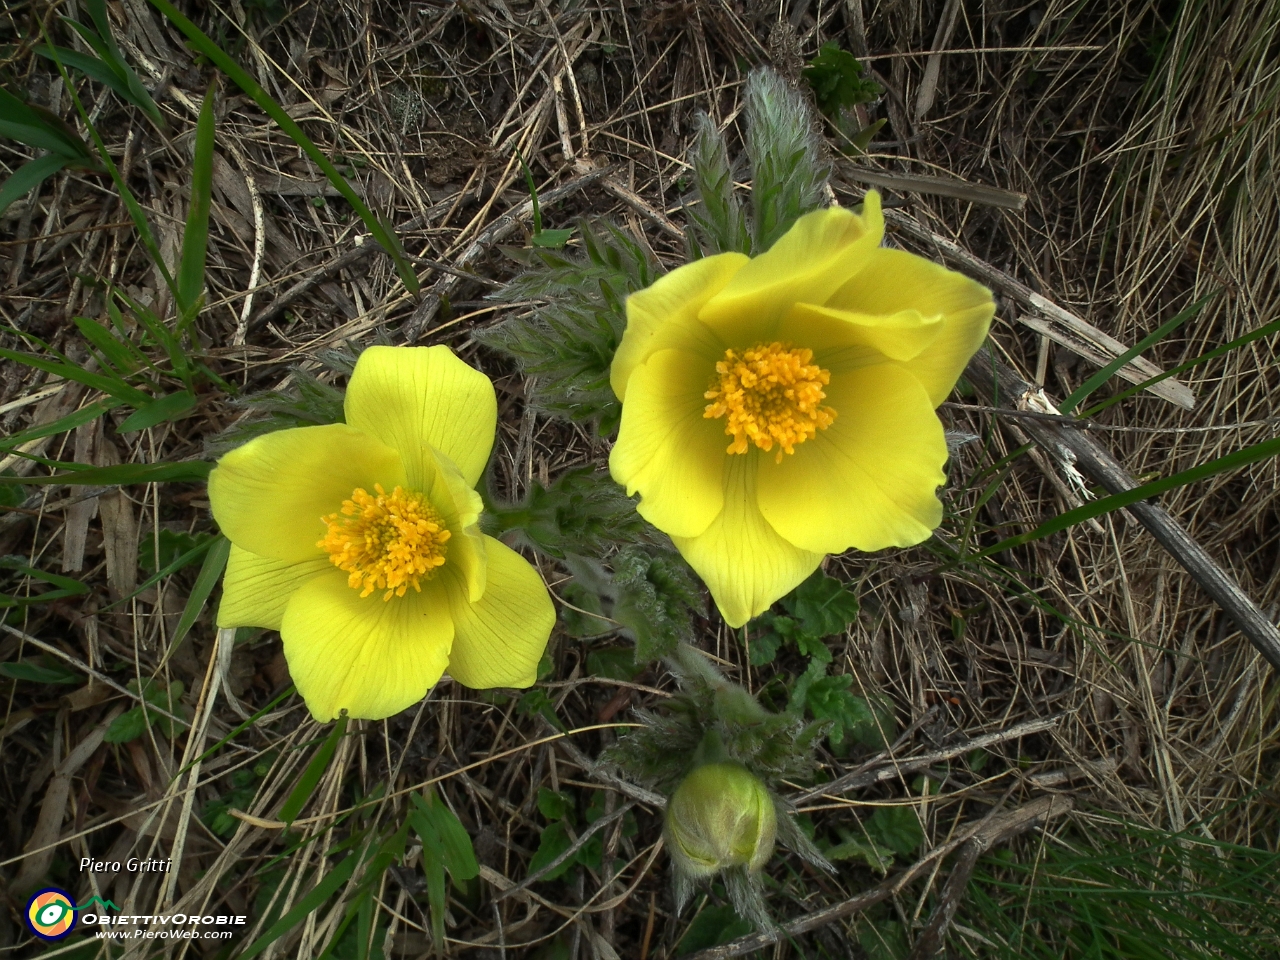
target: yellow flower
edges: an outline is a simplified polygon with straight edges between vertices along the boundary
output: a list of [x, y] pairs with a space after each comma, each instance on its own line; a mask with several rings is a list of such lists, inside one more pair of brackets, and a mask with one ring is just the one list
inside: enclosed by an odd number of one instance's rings
[[936, 489], [945, 479], [946, 444], [935, 409], [950, 393], [967, 362], [985, 338], [995, 307], [987, 288], [916, 255], [881, 247], [884, 225], [878, 193], [868, 192], [861, 215], [836, 207], [806, 214], [767, 252], [753, 259], [734, 252], [707, 257], [673, 271], [627, 300], [628, 325], [611, 367], [611, 384], [623, 405], [620, 431], [610, 459], [611, 475], [633, 495], [640, 492], [639, 513], [668, 535], [708, 586], [725, 620], [734, 628], [755, 617], [812, 573], [825, 555], [914, 545], [928, 538], [943, 516]]
[[708, 876], [728, 867], [743, 866], [754, 872], [760, 870], [773, 853], [777, 824], [775, 807], [765, 785], [744, 767], [735, 762], [705, 764], [696, 768], [680, 783], [668, 804], [665, 820], [665, 835], [668, 848], [674, 860], [686, 875], [692, 877]]
[[349, 384], [344, 405], [346, 423], [290, 429], [261, 436], [222, 457], [209, 478], [213, 515], [232, 544], [217, 621], [220, 627], [255, 626], [279, 630], [293, 680], [316, 720], [330, 720], [345, 709], [352, 717], [377, 719], [393, 715], [420, 700], [445, 672], [471, 688], [532, 685], [554, 621], [554, 610], [541, 577], [520, 555], [477, 529], [483, 502], [473, 488], [488, 459], [496, 427], [496, 400], [491, 382], [443, 346], [424, 348], [371, 347], [361, 355]]

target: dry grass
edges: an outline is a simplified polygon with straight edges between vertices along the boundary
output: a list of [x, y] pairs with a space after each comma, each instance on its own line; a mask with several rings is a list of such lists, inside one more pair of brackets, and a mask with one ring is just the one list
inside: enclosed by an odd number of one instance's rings
[[[529, 222], [501, 218], [527, 199], [515, 151], [526, 156], [543, 193], [608, 164], [609, 171], [542, 212], [551, 227], [583, 214], [622, 222], [669, 266], [680, 262], [680, 183], [695, 110], [707, 111], [737, 145], [741, 85], [748, 65], [767, 61], [789, 73], [828, 39], [867, 49], [890, 94], [871, 113], [892, 121], [864, 164], [889, 173], [943, 174], [1027, 194], [1024, 211], [888, 191], [907, 213], [1129, 344], [1202, 294], [1225, 292], [1148, 357], [1166, 369], [1274, 319], [1280, 246], [1277, 5], [1218, 0], [1181, 4], [957, 4], [900, 0], [862, 5], [863, 36], [846, 2], [476, 2], [297, 5], [273, 25], [270, 2], [207, 8], [202, 21], [331, 156], [340, 153], [368, 203], [399, 226], [407, 253], [501, 282], [516, 269], [492, 242], [523, 243]], [[277, 636], [262, 634], [218, 657], [209, 613], [179, 648], [170, 642], [194, 569], [109, 610], [138, 584], [138, 559], [164, 530], [211, 530], [203, 488], [172, 483], [101, 492], [77, 503], [58, 487], [0, 519], [0, 551], [89, 583], [89, 595], [21, 609], [0, 639], [0, 661], [32, 655], [31, 636], [122, 684], [137, 675], [185, 682], [195, 733], [75, 752], [103, 729], [122, 699], [99, 681], [72, 692], [5, 681], [2, 881], [16, 910], [19, 881], [49, 876], [143, 914], [159, 906], [265, 916], [272, 893], [292, 906], [351, 824], [332, 829], [358, 799], [386, 790], [368, 817], [397, 823], [408, 791], [436, 780], [472, 835], [485, 875], [453, 904], [450, 954], [523, 957], [559, 939], [576, 959], [600, 936], [625, 957], [668, 956], [688, 922], [670, 916], [655, 811], [640, 806], [635, 837], [604, 831], [605, 845], [628, 865], [615, 883], [581, 870], [493, 904], [492, 892], [521, 878], [544, 823], [534, 803], [539, 786], [619, 800], [584, 768], [634, 706], [656, 706], [672, 681], [656, 670], [632, 687], [588, 676], [585, 645], [559, 636], [549, 694], [571, 735], [555, 742], [543, 719], [445, 681], [421, 707], [381, 723], [353, 723], [288, 843], [271, 820], [324, 731], [290, 698], [203, 763], [190, 764], [288, 683]], [[827, 570], [857, 583], [864, 609], [836, 662], [895, 702], [901, 758], [1034, 718], [1061, 717], [1052, 731], [999, 746], [982, 776], [958, 762], [934, 766], [936, 796], [918, 797], [906, 777], [811, 807], [821, 834], [887, 803], [914, 803], [931, 849], [992, 805], [1064, 790], [1078, 804], [1163, 830], [1195, 829], [1222, 841], [1276, 848], [1276, 682], [1268, 666], [1155, 541], [1120, 514], [1000, 558], [1021, 573], [974, 565], [939, 575], [930, 549], [832, 559]], [[425, 296], [415, 303], [382, 253], [352, 254], [363, 228], [294, 145], [235, 89], [220, 98], [207, 307], [199, 322], [200, 347], [219, 374], [247, 393], [286, 387], [295, 366], [333, 380], [317, 357], [347, 342], [447, 343], [496, 379], [500, 405], [496, 484], [506, 494], [606, 453], [587, 433], [527, 413], [519, 376], [469, 337], [505, 315], [481, 298], [488, 286], [422, 265]], [[100, 180], [62, 174], [4, 217], [0, 250], [4, 323], [85, 357], [69, 318], [102, 313], [102, 280], [156, 303], [165, 296], [118, 202]], [[1192, 413], [1142, 394], [1107, 410], [1105, 441], [1134, 475], [1175, 472], [1275, 435], [1277, 378], [1274, 336], [1186, 373], [1199, 401]], [[163, 138], [93, 85], [90, 106], [171, 255], [182, 231], [195, 111], [210, 76], [141, 0], [115, 7], [126, 51], [154, 83], [170, 127]], [[1274, 619], [1280, 599], [1277, 464], [1268, 461], [1165, 496], [1164, 503]], [[949, 426], [979, 436], [953, 460], [947, 537], [1021, 528], [1070, 507], [1052, 461], [1018, 458], [988, 500], [980, 471], [1024, 442], [1015, 423], [953, 409]], [[111, 422], [42, 441], [29, 453], [96, 464], [194, 457], [243, 411], [211, 392], [188, 420], [121, 437]], [[1094, 369], [1021, 324], [1009, 303], [992, 335], [1021, 373], [1061, 399]], [[5, 433], [61, 416], [92, 398], [7, 363], [0, 398]], [[65, 115], [65, 96], [30, 47], [46, 5], [12, 4], [0, 26], [12, 44], [4, 78]], [[413, 956], [426, 952], [420, 875], [396, 868], [383, 877], [378, 906], [391, 950]], [[834, 880], [804, 874], [775, 864], [774, 910], [792, 917], [853, 895], [877, 878], [848, 864]], [[173, 876], [124, 875], [91, 889], [74, 862], [87, 857], [174, 856]], [[271, 956], [316, 956], [344, 914], [341, 896], [273, 946]], [[704, 645], [755, 689], [796, 663], [752, 671], [720, 623], [704, 621]], [[850, 920], [773, 954], [845, 956], [857, 938]], [[940, 877], [895, 898], [897, 919], [924, 921]], [[201, 817], [221, 797], [248, 814], [222, 834]], [[0, 947], [22, 943], [24, 933], [0, 914]], [[833, 776], [866, 758], [825, 755]], [[837, 178], [836, 198], [853, 203], [863, 189]], [[282, 292], [323, 276], [280, 310]], [[6, 140], [0, 158], [11, 168], [21, 159]], [[552, 589], [566, 574], [544, 563]]]

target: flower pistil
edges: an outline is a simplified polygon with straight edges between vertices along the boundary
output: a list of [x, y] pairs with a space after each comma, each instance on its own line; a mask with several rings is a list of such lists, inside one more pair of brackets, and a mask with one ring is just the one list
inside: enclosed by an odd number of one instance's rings
[[703, 396], [712, 402], [705, 407], [704, 419], [726, 417], [725, 434], [734, 439], [725, 452], [744, 455], [752, 444], [766, 452], [779, 445], [776, 461], [781, 464], [784, 454], [793, 454], [796, 445], [813, 438], [818, 430], [830, 426], [836, 416], [835, 409], [820, 406], [826, 395], [823, 389], [830, 381], [830, 372], [811, 362], [813, 351], [803, 348], [790, 348], [779, 342], [754, 346], [741, 352], [729, 348], [715, 367], [720, 377]]
[[340, 511], [321, 518], [328, 528], [326, 536], [316, 544], [328, 552], [332, 564], [349, 573], [348, 586], [362, 590], [361, 597], [367, 597], [376, 589], [385, 590], [384, 601], [395, 595], [402, 597], [410, 586], [420, 592], [420, 580], [430, 579], [445, 562], [447, 543], [451, 536], [440, 515], [422, 494], [396, 486], [390, 495], [377, 483], [375, 497], [362, 488], [355, 489]]

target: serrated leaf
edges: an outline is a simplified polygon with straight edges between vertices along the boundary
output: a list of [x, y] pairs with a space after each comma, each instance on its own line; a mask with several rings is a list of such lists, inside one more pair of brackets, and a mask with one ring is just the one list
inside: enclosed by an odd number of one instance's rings
[[802, 71], [802, 76], [814, 91], [815, 99], [821, 111], [831, 117], [837, 117], [841, 110], [859, 104], [872, 102], [883, 93], [883, 89], [876, 81], [864, 77], [864, 69], [860, 61], [832, 40], [822, 46], [819, 52]]
[[914, 807], [910, 805], [880, 806], [865, 823], [868, 835], [876, 842], [904, 856], [909, 855], [917, 849], [924, 841], [924, 832]]
[[811, 636], [819, 638], [843, 633], [856, 617], [859, 610], [859, 603], [856, 596], [843, 582], [818, 571], [803, 582], [790, 594], [783, 598], [782, 605], [800, 622], [800, 629]]
[[773, 662], [782, 644], [783, 638], [771, 630], [765, 629], [750, 637], [749, 644], [749, 660], [752, 666], [763, 666]]
[[111, 722], [103, 738], [105, 742], [115, 744], [125, 743], [140, 737], [145, 733], [147, 726], [146, 718], [141, 707], [137, 706], [123, 713]]
[[628, 648], [611, 648], [592, 651], [587, 655], [587, 668], [589, 675], [624, 681], [631, 681], [644, 669], [643, 665], [638, 665], [635, 661], [633, 650]]
[[[533, 876], [568, 850], [572, 842], [564, 822], [557, 820], [549, 825], [541, 834], [538, 848], [531, 860], [527, 872], [527, 876]], [[574, 866], [574, 857], [566, 860], [541, 877], [540, 881], [549, 881], [559, 878]]]
[[568, 818], [572, 820], [574, 806], [573, 799], [564, 794], [545, 788], [540, 788], [538, 793], [537, 800], [538, 809], [545, 818], [551, 821], [556, 821]]

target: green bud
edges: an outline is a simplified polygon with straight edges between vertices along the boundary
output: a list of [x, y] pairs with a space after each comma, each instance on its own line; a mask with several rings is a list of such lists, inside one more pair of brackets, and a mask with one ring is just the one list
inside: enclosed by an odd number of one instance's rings
[[697, 768], [682, 781], [668, 803], [664, 835], [673, 859], [682, 873], [689, 877], [706, 877], [728, 867], [743, 866], [754, 872], [760, 870], [772, 855], [777, 829], [777, 818], [772, 798], [764, 784], [739, 763], [708, 763]]

